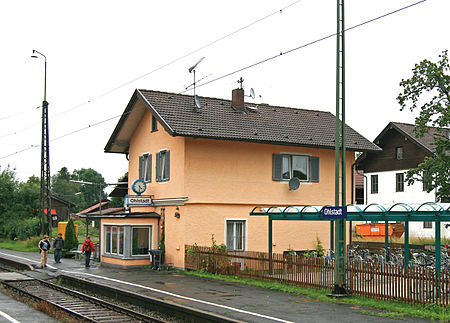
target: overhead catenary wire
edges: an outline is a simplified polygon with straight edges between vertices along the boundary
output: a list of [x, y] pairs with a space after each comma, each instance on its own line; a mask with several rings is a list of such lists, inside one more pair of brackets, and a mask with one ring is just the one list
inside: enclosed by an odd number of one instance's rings
[[[209, 42], [202, 46], [188, 52], [156, 68], [133, 79], [119, 85], [82, 103], [76, 105], [68, 109], [54, 115], [52, 118], [55, 118], [97, 100], [110, 94], [118, 90], [143, 78], [150, 75], [175, 63], [191, 55], [211, 46], [240, 32], [275, 15], [280, 13], [302, 1], [303, 0], [297, 0], [282, 8], [274, 11], [252, 22], [229, 33], [214, 40]], [[32, 126], [39, 124], [40, 123], [35, 123], [26, 128], [20, 130], [0, 137], [1, 138], [16, 134], [21, 131], [25, 130]], [[3, 118], [0, 118], [0, 121], [7, 118], [17, 115], [17, 114], [11, 116], [7, 116]], [[19, 114], [25, 113], [25, 111], [18, 113]]]
[[[287, 55], [298, 50], [309, 46], [325, 40], [337, 36], [337, 32], [323, 37], [299, 46], [286, 51], [267, 58], [257, 62], [238, 69], [234, 71], [230, 72], [211, 80], [196, 85], [197, 88], [215, 82], [219, 80], [243, 71], [267, 62], [273, 60], [282, 56]], [[407, 9], [427, 1], [428, 0], [421, 0], [409, 5], [390, 12], [377, 17], [355, 25], [345, 29], [344, 31], [349, 31], [362, 26], [386, 17]], [[189, 91], [189, 89], [180, 92], [180, 94], [185, 93]]]
[[[276, 58], [283, 56], [325, 40], [337, 35], [337, 32], [318, 39], [296, 47], [289, 50], [267, 58], [252, 64], [246, 66], [231, 72], [225, 74], [212, 80], [196, 85], [199, 87], [207, 85], [232, 75], [259, 65], [270, 61]], [[426, 2], [428, 0], [421, 0], [414, 3], [395, 10], [368, 20], [345, 29], [344, 31], [349, 31], [381, 19], [410, 8], [422, 3]], [[93, 127], [103, 123], [120, 117], [125, 114], [117, 115], [82, 128], [71, 132], [53, 139], [52, 141], [60, 139]], [[6, 156], [0, 157], [0, 160], [23, 152], [40, 146], [31, 145], [33, 146], [24, 149], [15, 153], [10, 154]], [[184, 90], [178, 94], [182, 94], [189, 91], [188, 90]]]

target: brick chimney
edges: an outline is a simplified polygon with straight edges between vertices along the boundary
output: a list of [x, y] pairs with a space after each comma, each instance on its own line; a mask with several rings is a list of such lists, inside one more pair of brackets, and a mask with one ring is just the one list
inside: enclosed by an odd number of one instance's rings
[[235, 110], [243, 112], [245, 112], [244, 99], [244, 89], [240, 88], [236, 89], [233, 89], [232, 92], [232, 106]]

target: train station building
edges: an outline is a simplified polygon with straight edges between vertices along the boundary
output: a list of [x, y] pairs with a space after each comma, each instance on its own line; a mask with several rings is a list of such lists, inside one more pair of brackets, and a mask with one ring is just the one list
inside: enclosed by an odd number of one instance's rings
[[[184, 269], [185, 245], [209, 246], [224, 243], [229, 250], [255, 251], [268, 252], [268, 221], [263, 217], [249, 216], [254, 206], [329, 205], [334, 201], [335, 116], [327, 112], [244, 102], [244, 89], [234, 89], [231, 94], [232, 100], [202, 97], [136, 89], [105, 147], [105, 152], [123, 154], [129, 161], [127, 194], [124, 211], [101, 216], [101, 263], [118, 266], [133, 266], [149, 264], [149, 250], [163, 248], [165, 253], [165, 262]], [[280, 221], [273, 224], [277, 234], [272, 243], [272, 251], [280, 253], [290, 249], [314, 249], [318, 237], [326, 249], [330, 247], [330, 223], [322, 221]], [[356, 152], [376, 152], [380, 148], [346, 125], [346, 156], [347, 192], [352, 189], [351, 174]]]

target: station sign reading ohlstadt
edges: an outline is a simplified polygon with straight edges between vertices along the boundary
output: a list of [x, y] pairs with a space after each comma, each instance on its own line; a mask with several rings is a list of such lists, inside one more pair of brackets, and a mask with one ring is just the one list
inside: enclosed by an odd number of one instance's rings
[[347, 207], [345, 206], [325, 206], [327, 207], [323, 207], [321, 212], [323, 218], [332, 219], [346, 219], [347, 217]]
[[130, 206], [151, 206], [152, 204], [152, 199], [153, 195], [126, 195], [125, 200], [125, 205]]

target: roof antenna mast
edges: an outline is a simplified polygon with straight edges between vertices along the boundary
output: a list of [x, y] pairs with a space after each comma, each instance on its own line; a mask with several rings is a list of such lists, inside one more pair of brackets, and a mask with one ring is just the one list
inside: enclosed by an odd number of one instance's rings
[[[255, 99], [255, 92], [253, 88], [250, 88], [250, 95], [244, 95], [247, 97], [252, 97], [250, 98]], [[240, 79], [236, 82], [240, 84], [240, 89], [243, 89], [243, 84], [244, 80], [241, 76]]]
[[202, 57], [192, 66], [188, 69], [189, 73], [191, 73], [193, 72], [194, 79], [193, 86], [194, 92], [194, 96], [195, 110], [198, 111], [201, 109], [200, 102], [198, 98], [195, 93], [196, 85], [196, 68], [198, 65], [205, 57]]

